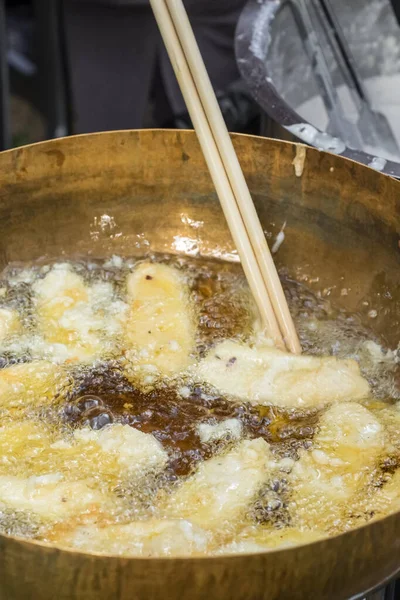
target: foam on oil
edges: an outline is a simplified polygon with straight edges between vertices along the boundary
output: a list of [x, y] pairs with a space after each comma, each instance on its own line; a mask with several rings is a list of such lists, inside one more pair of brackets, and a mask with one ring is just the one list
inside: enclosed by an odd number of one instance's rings
[[[162, 516], [159, 498], [179, 486], [205, 460], [236, 447], [232, 429], [206, 439], [200, 435], [199, 425], [216, 426], [229, 420], [244, 439], [261, 438], [268, 442], [278, 466], [235, 525], [226, 525], [227, 537], [214, 540], [213, 552], [238, 548], [244, 541], [276, 547], [275, 533], [291, 527], [306, 538], [313, 530], [292, 507], [295, 495], [290, 478], [293, 466], [315, 442], [322, 410], [285, 410], [272, 406], [251, 406], [223, 396], [188, 379], [159, 378], [144, 388], [125, 378], [123, 329], [127, 313], [126, 279], [139, 262], [113, 257], [105, 261], [79, 261], [46, 265], [11, 266], [4, 272], [0, 287], [0, 308], [8, 312], [8, 324], [0, 341], [2, 374], [8, 366], [39, 361], [62, 370], [44, 382], [38, 397], [27, 379], [18, 382], [23, 388], [15, 389], [16, 382], [6, 382], [9, 401], [0, 406], [0, 531], [74, 546], [73, 540], [65, 541], [66, 532], [86, 526], [126, 525]], [[396, 470], [400, 453], [400, 422], [397, 354], [382, 348], [357, 315], [344, 313], [299, 284], [285, 279], [284, 285], [305, 352], [313, 354], [356, 358], [375, 395], [364, 404], [385, 428], [385, 447], [379, 460], [368, 471], [364, 486], [354, 496], [351, 511], [344, 507], [335, 513], [335, 500], [315, 505], [315, 534], [341, 531], [389, 510], [389, 495], [376, 499], [379, 510], [374, 511], [374, 497], [370, 490], [384, 484]], [[151, 256], [150, 260], [164, 262], [178, 269], [188, 286], [197, 324], [194, 360], [203, 356], [212, 345], [224, 339], [253, 342], [256, 313], [239, 264], [165, 256]], [[93, 538], [89, 550], [106, 552], [110, 543]], [[23, 410], [15, 405], [13, 394], [25, 393]], [[113, 541], [113, 552], [130, 554], [126, 544], [118, 548]], [[61, 296], [54, 300], [54, 288], [60, 284]]]

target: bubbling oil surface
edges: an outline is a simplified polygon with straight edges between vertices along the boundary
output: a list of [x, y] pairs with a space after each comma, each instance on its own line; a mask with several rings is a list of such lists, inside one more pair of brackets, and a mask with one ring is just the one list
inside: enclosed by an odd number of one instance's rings
[[[267, 441], [276, 457], [297, 461], [300, 450], [311, 447], [319, 420], [318, 410], [287, 410], [273, 406], [256, 406], [226, 398], [203, 386], [186, 380], [172, 385], [166, 379], [145, 390], [127, 380], [123, 368], [123, 350], [117, 329], [104, 344], [102, 355], [90, 364], [67, 365], [69, 381], [61, 403], [41, 409], [33, 409], [25, 416], [35, 422], [44, 421], [51, 429], [52, 435], [64, 439], [83, 428], [99, 431], [111, 424], [123, 424], [145, 433], [151, 433], [168, 453], [168, 460], [163, 473], [144, 489], [142, 480], [139, 488], [129, 490], [129, 474], [122, 472], [110, 484], [119, 499], [96, 522], [125, 523], [134, 517], [144, 519], [155, 513], [153, 502], [160, 488], [172, 488], [183, 478], [194, 472], [201, 461], [206, 460], [232, 444], [231, 440], [224, 439], [211, 444], [202, 442], [198, 433], [199, 423], [217, 423], [234, 418], [241, 422], [245, 439], [262, 438]], [[284, 287], [304, 351], [309, 354], [356, 358], [372, 387], [375, 399], [367, 402], [368, 408], [390, 427], [390, 416], [385, 413], [399, 398], [399, 370], [395, 354], [377, 356], [379, 342], [363, 324], [359, 315], [347, 313], [332, 306], [328, 299], [319, 297], [301, 284], [283, 277]], [[218, 341], [228, 339], [249, 342], [254, 334], [255, 310], [240, 266], [234, 263], [159, 255], [149, 257], [153, 261], [167, 263], [181, 272], [190, 290], [190, 298], [196, 308], [197, 320], [196, 357], [201, 357]], [[6, 270], [0, 283], [0, 308], [15, 309], [19, 314], [22, 330], [3, 343], [0, 349], [0, 368], [36, 359], [43, 350], [39, 337], [33, 285], [50, 271], [51, 265], [11, 265]], [[123, 313], [126, 296], [126, 278], [139, 261], [114, 258], [107, 261], [74, 261], [69, 263], [73, 271], [82, 276], [87, 285], [108, 284], [108, 296], [101, 301]], [[57, 542], [56, 531], [70, 527], [72, 521], [59, 520], [52, 526], [28, 510], [14, 510], [0, 500], [0, 532]], [[258, 527], [264, 527], [266, 523], [281, 527], [292, 521], [286, 512], [288, 492], [285, 480], [281, 478], [263, 491], [245, 518], [247, 525], [249, 519]], [[397, 469], [400, 453], [400, 433], [397, 425], [391, 425], [392, 441], [385, 461], [377, 470], [374, 481]], [[27, 476], [41, 476], [51, 471], [51, 452], [42, 467], [32, 468], [32, 456], [21, 448], [21, 454], [13, 457]], [[362, 500], [340, 530], [354, 525], [363, 509]], [[0, 427], [6, 426], [13, 417], [0, 409]], [[57, 461], [57, 469], [71, 473], [70, 464]], [[10, 472], [4, 461], [0, 467], [0, 477]], [[87, 518], [87, 514], [75, 518], [75, 524], [83, 524]], [[33, 442], [32, 453], [40, 452]]]

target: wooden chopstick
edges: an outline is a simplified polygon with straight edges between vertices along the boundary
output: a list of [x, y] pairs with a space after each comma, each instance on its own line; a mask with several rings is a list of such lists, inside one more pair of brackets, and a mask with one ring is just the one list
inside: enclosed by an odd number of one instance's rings
[[221, 157], [188, 65], [170, 13], [165, 0], [150, 0], [151, 4], [175, 72], [190, 115], [192, 120], [229, 227], [240, 257], [244, 271], [262, 319], [276, 345], [281, 348], [285, 348], [278, 323], [256, 258], [239, 210]]
[[240, 164], [220, 109], [211, 83], [182, 0], [165, 0], [175, 27], [177, 34], [211, 129], [226, 171], [261, 272], [263, 278], [285, 342], [291, 352], [300, 353], [301, 347], [278, 274], [261, 225]]
[[243, 268], [262, 320], [274, 342], [280, 348], [285, 348], [277, 320], [271, 303], [250, 242], [239, 211], [217, 147], [211, 131], [190, 72], [169, 12], [164, 0], [150, 0], [162, 36], [194, 126], [206, 161], [232, 236], [240, 257]]

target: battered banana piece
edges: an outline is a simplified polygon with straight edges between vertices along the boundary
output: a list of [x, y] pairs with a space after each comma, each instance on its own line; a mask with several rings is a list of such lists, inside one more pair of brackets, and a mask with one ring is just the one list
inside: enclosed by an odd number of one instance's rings
[[[114, 457], [117, 461], [119, 470], [128, 474], [129, 478], [136, 477], [142, 477], [151, 473], [156, 474], [163, 470], [168, 460], [168, 455], [154, 436], [148, 433], [144, 433], [130, 426], [116, 423], [105, 427], [98, 431], [87, 428], [76, 430], [73, 435], [75, 441], [71, 448], [77, 448], [84, 452], [96, 454], [100, 450], [103, 456]], [[98, 471], [104, 476], [109, 469], [103, 459], [103, 464], [98, 465]]]
[[21, 332], [22, 327], [18, 312], [14, 310], [5, 308], [0, 308], [0, 343], [4, 342], [5, 340], [11, 336]]
[[173, 556], [184, 556], [202, 554], [207, 550], [210, 534], [187, 520], [180, 519], [172, 520], [151, 520], [118, 525], [110, 525], [102, 528], [95, 525], [91, 525], [66, 532], [55, 539], [58, 545], [66, 547], [72, 547], [79, 550], [103, 553], [115, 555], [150, 557]]
[[0, 503], [14, 510], [26, 510], [46, 520], [58, 520], [78, 515], [92, 510], [96, 511], [109, 509], [118, 504], [118, 498], [112, 493], [120, 483], [131, 484], [135, 482], [145, 485], [150, 475], [155, 475], [164, 469], [168, 456], [154, 437], [134, 429], [127, 425], [115, 424], [96, 432], [86, 427], [63, 437], [48, 424], [26, 420], [6, 422], [0, 429]]
[[0, 504], [18, 511], [27, 511], [47, 521], [55, 521], [73, 516], [86, 512], [97, 512], [105, 509], [106, 505], [111, 505], [110, 497], [100, 491], [89, 481], [64, 481], [63, 475], [59, 473], [51, 473], [43, 476], [33, 476], [26, 478], [21, 478], [13, 476], [0, 476]]
[[44, 278], [39, 280], [32, 286], [36, 296], [36, 305], [39, 330], [46, 342], [50, 344], [64, 345], [66, 349], [66, 357], [71, 362], [89, 362], [100, 356], [102, 349], [102, 337], [101, 333], [104, 326], [104, 320], [94, 312], [90, 300], [90, 289], [79, 275], [73, 272], [68, 264], [56, 264]]
[[45, 424], [28, 420], [16, 421], [4, 421], [0, 431], [0, 454], [2, 458], [0, 465], [0, 507], [25, 512], [45, 521], [56, 521], [78, 515], [86, 512], [95, 513], [111, 503], [110, 495], [103, 493], [91, 479], [85, 479], [85, 456], [78, 451], [68, 457], [62, 455], [70, 446], [64, 441], [59, 439], [51, 427]]
[[193, 361], [192, 355], [195, 347], [195, 320], [186, 285], [179, 271], [166, 265], [145, 262], [140, 264], [128, 278], [127, 283], [128, 300], [130, 309], [126, 325], [125, 336], [128, 363], [127, 368], [127, 376], [131, 379], [139, 378], [145, 383], [150, 383], [158, 376], [173, 376], [186, 369]]
[[244, 440], [231, 450], [220, 456], [216, 456], [200, 464], [194, 475], [190, 477], [169, 496], [164, 507], [164, 513], [169, 518], [187, 518], [200, 527], [225, 531], [227, 527], [234, 528], [263, 484], [268, 478], [275, 463], [268, 444], [261, 437], [253, 440]]
[[224, 341], [211, 350], [195, 370], [195, 376], [198, 381], [206, 382], [214, 387], [221, 393], [256, 404], [270, 404], [290, 408], [311, 408], [326, 404], [348, 400], [358, 400], [367, 396], [370, 390], [367, 381], [361, 376], [358, 364], [352, 360], [341, 360], [331, 357], [324, 358], [308, 356], [299, 356], [283, 352], [268, 346], [253, 348], [231, 341]]
[[[114, 475], [117, 480], [125, 473], [131, 478], [154, 472], [160, 472], [165, 466], [168, 459], [167, 453], [153, 435], [141, 432], [128, 425], [112, 424], [96, 431], [87, 427], [68, 432], [63, 435], [49, 424], [28, 419], [18, 420], [7, 420], [0, 428], [0, 454], [2, 458], [0, 465], [0, 475], [11, 469], [13, 474], [25, 474], [40, 475], [53, 471], [68, 472], [68, 477], [79, 480], [81, 477], [92, 476], [100, 480]], [[97, 463], [93, 470], [93, 461]]]
[[13, 365], [0, 370], [0, 411], [5, 410], [15, 412], [23, 411], [28, 408], [33, 407], [53, 405], [60, 403], [68, 388], [69, 380], [63, 368], [48, 361], [33, 361], [33, 362]]
[[324, 529], [330, 527], [335, 519], [339, 522], [341, 514], [358, 491], [368, 484], [371, 475], [384, 448], [385, 442], [384, 427], [368, 409], [357, 403], [343, 403], [331, 407], [321, 417], [319, 428], [311, 449], [301, 451], [300, 458], [294, 465], [290, 477], [292, 489], [291, 501], [289, 507], [294, 523], [300, 527]]
[[[40, 464], [42, 455], [45, 456], [51, 451], [51, 445], [59, 438], [51, 427], [43, 421], [36, 421], [23, 417], [20, 419], [6, 417], [1, 419], [0, 424], [0, 475], [4, 475], [8, 473], [18, 476], [34, 474], [38, 475], [43, 473]], [[45, 458], [43, 463], [47, 463], [47, 458]]]

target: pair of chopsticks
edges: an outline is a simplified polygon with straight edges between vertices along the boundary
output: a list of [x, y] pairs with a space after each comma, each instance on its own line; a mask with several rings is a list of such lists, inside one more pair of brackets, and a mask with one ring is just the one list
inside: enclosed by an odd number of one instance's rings
[[221, 112], [182, 0], [150, 0], [151, 5], [200, 144], [244, 271], [263, 323], [277, 347], [289, 350], [294, 353], [301, 353], [301, 347], [274, 262], [271, 254], [239, 162]]

